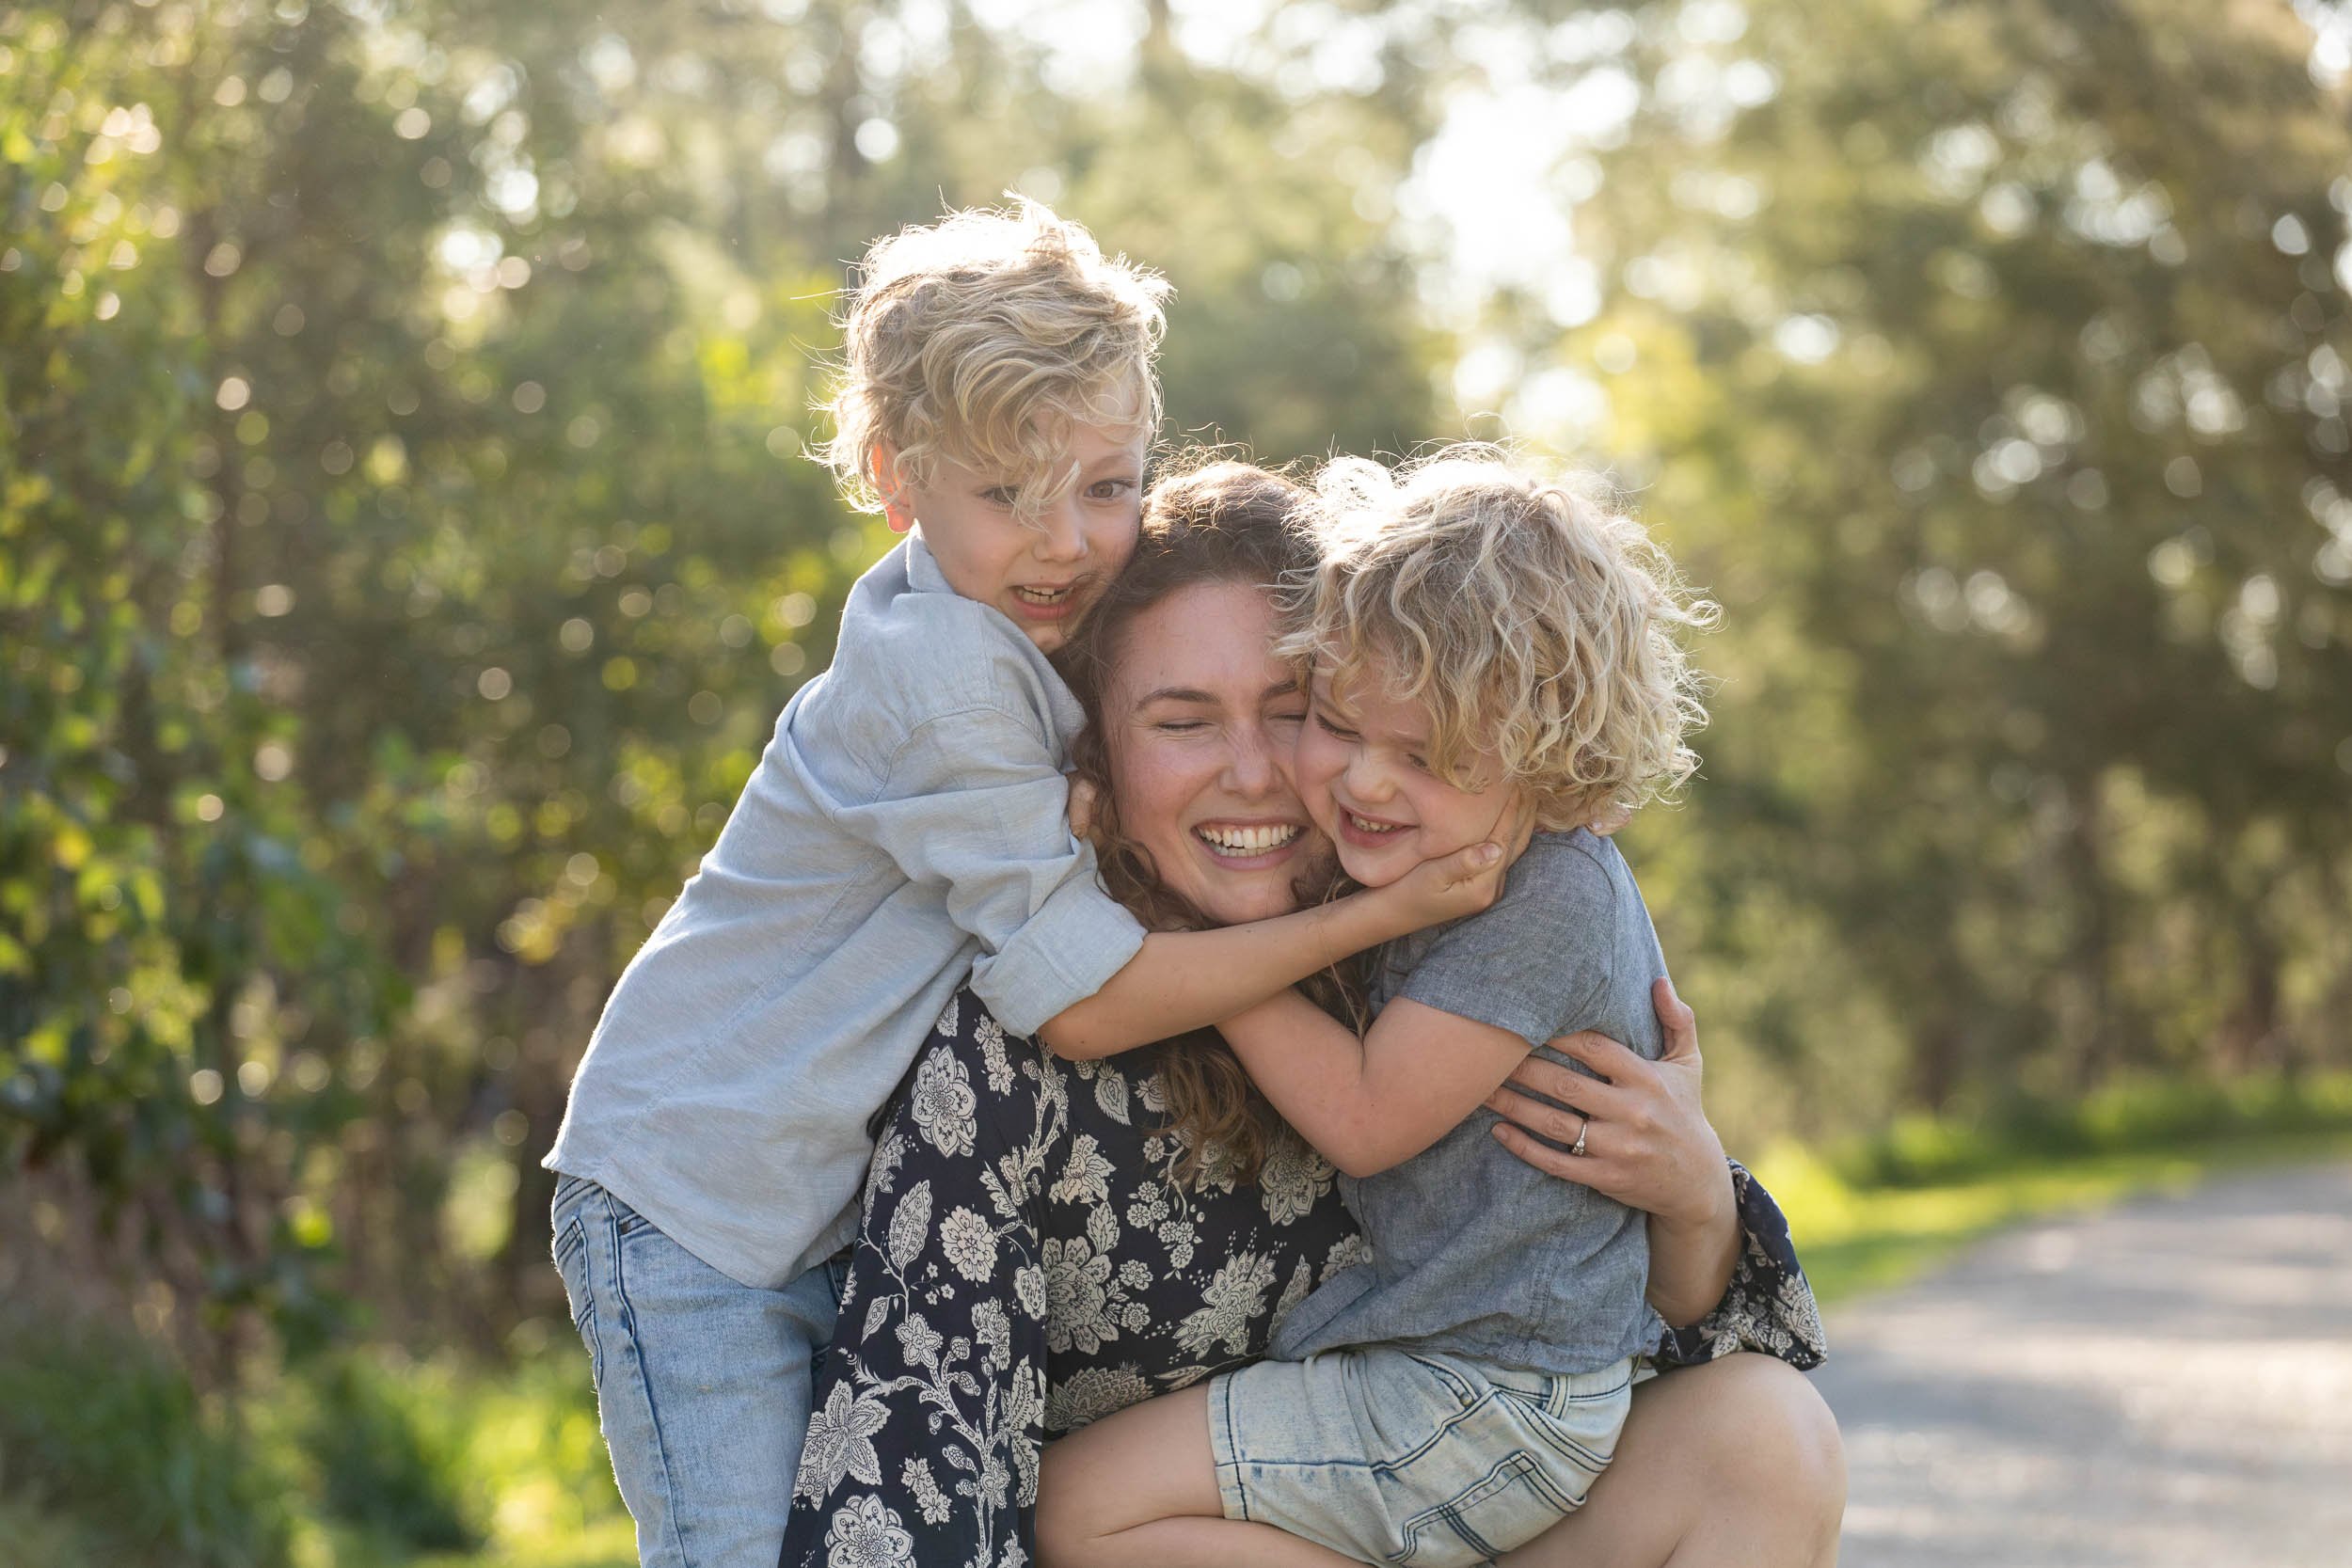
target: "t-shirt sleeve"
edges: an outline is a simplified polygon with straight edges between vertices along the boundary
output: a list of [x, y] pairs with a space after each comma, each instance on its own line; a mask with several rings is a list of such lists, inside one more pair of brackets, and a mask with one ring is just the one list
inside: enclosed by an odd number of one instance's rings
[[1099, 990], [1139, 949], [1145, 932], [1132, 915], [1100, 888], [1092, 848], [1073, 836], [1067, 823], [1068, 787], [1057, 756], [1035, 721], [993, 706], [974, 706], [928, 719], [910, 730], [892, 752], [875, 798], [837, 813], [842, 829], [880, 847], [914, 883], [943, 887], [949, 918], [982, 945], [970, 984], [1005, 1028], [1026, 1036], [1065, 1008]]
[[1557, 1036], [1592, 1025], [1609, 991], [1615, 951], [1616, 892], [1606, 871], [1587, 855], [1571, 847], [1545, 848], [1524, 856], [1507, 871], [1504, 892], [1491, 908], [1441, 930], [1416, 960], [1395, 994], [1452, 1014], [1508, 1031], [1536, 1047]]

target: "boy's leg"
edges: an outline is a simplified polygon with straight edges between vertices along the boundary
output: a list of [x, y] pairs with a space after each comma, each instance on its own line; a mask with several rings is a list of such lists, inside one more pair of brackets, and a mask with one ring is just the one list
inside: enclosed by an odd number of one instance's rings
[[810, 1407], [813, 1358], [830, 1339], [838, 1297], [831, 1271], [820, 1266], [775, 1291], [747, 1287], [704, 1263], [601, 1187], [566, 1178], [557, 1196], [555, 1251], [576, 1323], [591, 1354], [601, 1423], [622, 1496], [636, 1523], [640, 1560], [647, 1568], [772, 1568], [782, 1541]]
[[1239, 1561], [1277, 1568], [1357, 1568], [1352, 1559], [1268, 1525], [1226, 1519], [1209, 1434], [1208, 1385], [1200, 1385], [1119, 1411], [1048, 1447], [1042, 1460], [1037, 1513], [1040, 1568], [1120, 1568], [1147, 1562], [1156, 1568], [1231, 1568]]

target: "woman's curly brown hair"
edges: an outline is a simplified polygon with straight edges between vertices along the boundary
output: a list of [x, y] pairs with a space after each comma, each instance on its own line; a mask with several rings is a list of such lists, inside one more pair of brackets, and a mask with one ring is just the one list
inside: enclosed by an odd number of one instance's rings
[[[1312, 496], [1302, 484], [1264, 468], [1204, 452], [1156, 480], [1145, 502], [1137, 548], [1056, 661], [1085, 709], [1086, 724], [1072, 747], [1075, 782], [1090, 788], [1095, 801], [1090, 828], [1104, 888], [1152, 931], [1202, 929], [1216, 924], [1164, 882], [1148, 850], [1117, 822], [1104, 700], [1129, 629], [1139, 615], [1179, 590], [1203, 583], [1244, 583], [1270, 590], [1312, 568], [1313, 543], [1301, 525], [1300, 509]], [[1214, 1029], [1202, 1029], [1152, 1046], [1171, 1132], [1184, 1148], [1174, 1174], [1181, 1182], [1195, 1182], [1213, 1163], [1219, 1175], [1248, 1182], [1281, 1141], [1298, 1138], [1259, 1093], [1231, 1049]], [[1336, 1016], [1348, 1020], [1359, 1014], [1351, 978], [1332, 972], [1300, 988]], [[1302, 903], [1329, 895], [1327, 886], [1301, 887]]]

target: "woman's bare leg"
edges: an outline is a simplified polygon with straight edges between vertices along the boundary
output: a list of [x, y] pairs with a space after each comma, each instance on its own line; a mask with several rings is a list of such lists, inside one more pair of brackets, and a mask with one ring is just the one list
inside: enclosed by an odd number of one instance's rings
[[1800, 1372], [1764, 1354], [1741, 1353], [1707, 1365], [1673, 1371], [1639, 1386], [1613, 1462], [1581, 1510], [1503, 1560], [1512, 1568], [1835, 1568], [1847, 1476], [1836, 1423], [1823, 1400]]

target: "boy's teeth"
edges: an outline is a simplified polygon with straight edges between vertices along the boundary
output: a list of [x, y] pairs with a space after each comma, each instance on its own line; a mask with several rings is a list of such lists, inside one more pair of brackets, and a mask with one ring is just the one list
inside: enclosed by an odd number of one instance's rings
[[1376, 833], [1384, 833], [1397, 831], [1403, 824], [1378, 823], [1350, 813], [1349, 819], [1352, 825], [1361, 832]]
[[1295, 839], [1301, 831], [1299, 826], [1293, 824], [1277, 826], [1237, 827], [1201, 827], [1195, 830], [1200, 836], [1213, 847], [1232, 854], [1264, 853], [1287, 845]]

